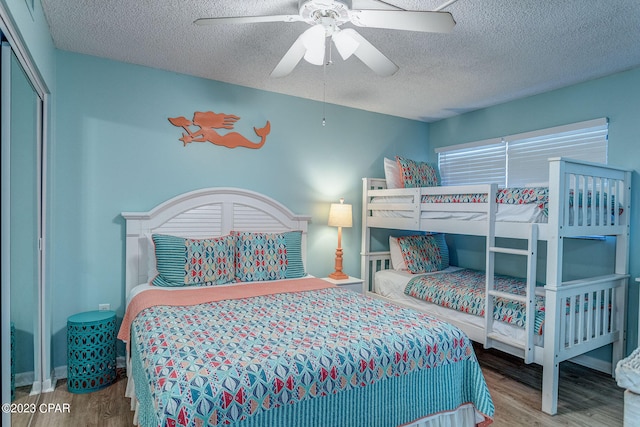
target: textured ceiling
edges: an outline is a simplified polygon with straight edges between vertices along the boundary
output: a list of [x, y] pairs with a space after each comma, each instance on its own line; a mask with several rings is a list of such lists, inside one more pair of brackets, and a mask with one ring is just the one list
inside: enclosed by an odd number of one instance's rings
[[[432, 121], [640, 66], [640, 0], [458, 0], [442, 9], [452, 13], [457, 25], [449, 34], [424, 33], [353, 27], [401, 68], [394, 76], [383, 78], [377, 76], [355, 57], [344, 61], [335, 53], [324, 77], [323, 66], [311, 65], [302, 60], [289, 76], [272, 79], [269, 74], [298, 36], [310, 26], [302, 22], [206, 26], [192, 24], [196, 18], [242, 15], [298, 14], [297, 0], [41, 0], [55, 45], [60, 49], [177, 72], [254, 88], [361, 109], [424, 121]], [[353, 8], [388, 8], [389, 4], [405, 10], [434, 10], [449, 2], [445, 0], [389, 0], [385, 3], [372, 0], [353, 0]]]

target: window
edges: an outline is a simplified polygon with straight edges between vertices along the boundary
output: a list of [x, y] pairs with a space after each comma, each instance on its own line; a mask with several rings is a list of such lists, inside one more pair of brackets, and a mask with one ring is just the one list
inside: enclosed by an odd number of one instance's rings
[[500, 187], [517, 186], [546, 185], [548, 181], [548, 157], [569, 157], [575, 159], [607, 164], [608, 128], [607, 119], [603, 118], [578, 123], [465, 144], [442, 148], [437, 150], [442, 185], [455, 185], [485, 183], [497, 183]]

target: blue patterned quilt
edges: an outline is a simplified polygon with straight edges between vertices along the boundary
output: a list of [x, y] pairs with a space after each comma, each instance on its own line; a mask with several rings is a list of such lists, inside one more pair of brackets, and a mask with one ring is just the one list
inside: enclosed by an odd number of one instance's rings
[[[484, 272], [468, 269], [462, 269], [457, 271], [439, 273], [423, 276], [417, 276], [411, 279], [405, 288], [404, 293], [413, 297], [448, 308], [462, 312], [482, 317], [485, 313], [485, 294], [486, 284]], [[526, 320], [525, 315], [525, 305], [520, 302], [497, 297], [494, 307], [494, 319], [519, 327], [524, 328]], [[519, 295], [526, 295], [526, 280], [507, 276], [495, 275], [494, 284], [496, 290]], [[544, 317], [544, 297], [536, 296], [534, 333], [541, 335], [543, 331]]]
[[139, 414], [141, 427], [226, 425], [231, 426], [375, 426], [386, 427], [405, 424], [433, 413], [452, 411], [464, 404], [473, 404], [483, 426], [491, 423], [495, 409], [469, 339], [458, 328], [424, 314], [336, 288], [280, 293], [187, 306], [154, 306], [141, 311], [131, 325], [132, 362], [137, 396], [141, 405]]
[[[407, 284], [404, 293], [413, 297], [454, 310], [483, 317], [485, 313], [485, 293], [486, 285], [484, 272], [470, 269], [462, 269], [452, 272], [443, 272], [413, 277]], [[494, 319], [510, 324], [517, 327], [524, 328], [526, 323], [525, 304], [520, 302], [498, 297], [494, 305]], [[496, 290], [519, 295], [526, 296], [526, 283], [524, 279], [500, 275], [494, 275], [494, 285]], [[598, 306], [597, 298], [591, 297], [593, 293], [589, 292], [582, 295], [578, 295], [574, 298], [573, 309], [575, 313], [607, 309], [611, 311], [611, 304], [601, 300]], [[535, 295], [535, 307], [534, 334], [543, 335], [545, 316], [544, 297]], [[564, 298], [564, 314], [569, 315], [571, 311], [571, 298]], [[580, 302], [581, 296], [585, 299]]]

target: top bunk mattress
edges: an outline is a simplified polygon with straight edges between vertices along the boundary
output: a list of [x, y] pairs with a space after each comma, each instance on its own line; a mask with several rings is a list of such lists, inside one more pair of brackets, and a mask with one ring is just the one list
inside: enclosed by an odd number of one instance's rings
[[[496, 222], [548, 223], [549, 187], [515, 187], [498, 189], [496, 195]], [[464, 204], [487, 203], [488, 194], [476, 193], [465, 194], [422, 194], [420, 219], [457, 220], [486, 220], [486, 213], [471, 210], [457, 209]], [[582, 191], [578, 197], [577, 209], [568, 209], [570, 224], [592, 225], [591, 217], [592, 193], [587, 191], [587, 209], [583, 209]], [[401, 218], [413, 218], [413, 211], [396, 209], [371, 209], [371, 216], [376, 217]], [[394, 196], [376, 196], [369, 199], [370, 204], [410, 204], [412, 196]], [[600, 216], [600, 196], [598, 191], [595, 198], [595, 212], [596, 216], [595, 225], [599, 225]], [[623, 213], [622, 207], [615, 209], [615, 197], [611, 197], [611, 216]], [[574, 195], [572, 191], [567, 199], [570, 208], [574, 207]], [[604, 193], [604, 203], [608, 204], [608, 195]], [[578, 220], [574, 221], [574, 211], [577, 211]]]
[[[543, 187], [509, 188], [499, 189], [496, 195], [497, 210], [496, 215], [496, 221], [515, 222], [531, 222], [542, 223], [547, 221], [548, 187]], [[483, 212], [471, 212], [447, 209], [452, 204], [479, 203], [487, 203], [487, 195], [479, 193], [450, 194], [421, 195], [421, 204], [438, 204], [443, 209], [431, 210], [422, 209], [421, 218], [426, 219], [445, 219], [482, 220], [487, 216]], [[407, 203], [411, 196], [380, 196], [371, 198], [370, 203]], [[411, 211], [393, 210], [372, 210], [372, 216], [389, 217], [411, 217]]]

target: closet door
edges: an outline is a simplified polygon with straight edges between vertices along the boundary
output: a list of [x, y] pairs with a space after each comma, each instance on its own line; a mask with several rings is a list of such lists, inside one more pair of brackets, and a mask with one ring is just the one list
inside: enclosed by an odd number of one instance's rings
[[[41, 388], [40, 327], [41, 302], [40, 297], [41, 258], [40, 244], [41, 228], [41, 108], [43, 104], [8, 43], [3, 43], [2, 50], [2, 164], [2, 263], [3, 300], [6, 296], [8, 280], [10, 322], [13, 336], [13, 362], [11, 367], [16, 387], [22, 387], [16, 397], [21, 393], [32, 392], [39, 393]], [[7, 308], [3, 302], [3, 312]]]

